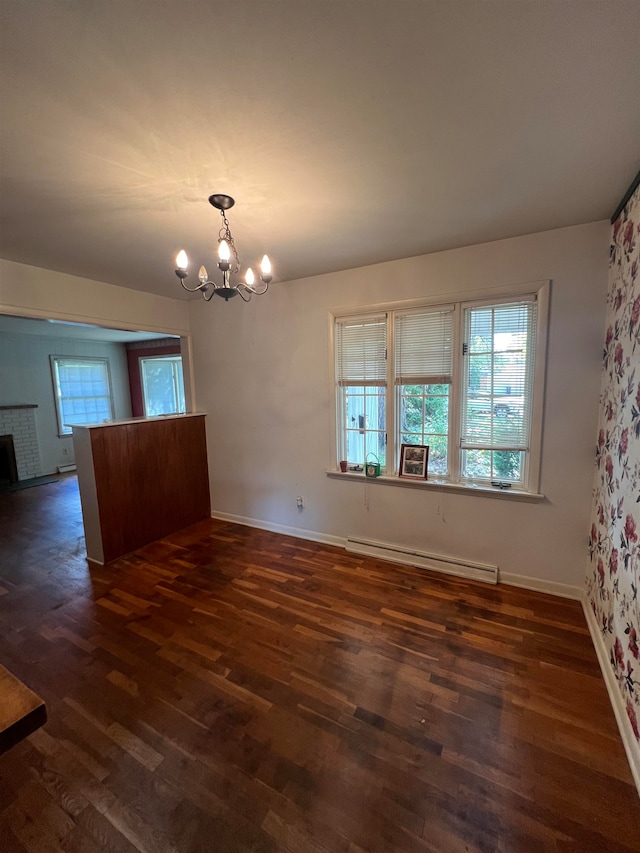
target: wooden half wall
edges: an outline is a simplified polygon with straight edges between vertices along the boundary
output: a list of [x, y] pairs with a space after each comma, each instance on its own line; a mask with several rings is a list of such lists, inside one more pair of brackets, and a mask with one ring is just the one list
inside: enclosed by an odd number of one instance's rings
[[160, 538], [210, 516], [210, 502], [204, 414], [188, 414], [156, 418], [113, 422], [100, 425], [72, 428], [85, 530], [88, 560], [101, 564], [106, 563]]

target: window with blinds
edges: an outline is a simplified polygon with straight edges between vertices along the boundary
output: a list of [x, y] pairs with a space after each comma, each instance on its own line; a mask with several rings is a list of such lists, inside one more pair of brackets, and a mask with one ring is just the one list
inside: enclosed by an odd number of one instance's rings
[[471, 294], [463, 303], [385, 306], [385, 310], [357, 316], [339, 316], [334, 318], [337, 460], [347, 460], [349, 471], [361, 471], [370, 453], [378, 458], [387, 477], [397, 473], [401, 444], [428, 445], [428, 477], [441, 483], [537, 492], [540, 467], [545, 340], [549, 296], [549, 282], [537, 282], [530, 285], [516, 285], [510, 296], [488, 300], [485, 294]]
[[395, 364], [396, 384], [450, 384], [452, 380], [453, 366], [453, 309], [416, 312], [398, 314], [395, 318]]
[[445, 476], [449, 473], [449, 435], [450, 387], [453, 376], [454, 307], [443, 307], [437, 310], [420, 310], [395, 314], [394, 338], [395, 342], [395, 372], [396, 402], [399, 424], [399, 444], [429, 445], [429, 471], [432, 475]]
[[462, 449], [485, 449], [523, 451], [529, 450], [531, 423], [531, 409], [535, 356], [535, 302], [527, 301], [513, 304], [472, 308], [465, 309], [464, 373], [461, 442]]
[[386, 384], [386, 315], [381, 316], [340, 320], [336, 324], [336, 375], [338, 383], [341, 387], [354, 386], [382, 386]]
[[352, 318], [337, 321], [335, 328], [335, 365], [341, 428], [339, 432], [339, 457], [353, 468], [362, 469], [367, 459], [371, 461], [377, 460], [384, 469], [386, 462], [386, 396], [387, 374], [387, 315]]
[[471, 307], [464, 310], [464, 342], [461, 435], [460, 444], [462, 451], [462, 477], [477, 480], [483, 479], [500, 482], [522, 482], [525, 474], [525, 455], [530, 449], [535, 354], [536, 304], [534, 299], [506, 304]]
[[72, 431], [71, 426], [99, 423], [113, 419], [113, 406], [111, 392], [108, 359], [85, 357], [66, 357], [50, 356], [58, 423], [59, 435], [70, 435]]

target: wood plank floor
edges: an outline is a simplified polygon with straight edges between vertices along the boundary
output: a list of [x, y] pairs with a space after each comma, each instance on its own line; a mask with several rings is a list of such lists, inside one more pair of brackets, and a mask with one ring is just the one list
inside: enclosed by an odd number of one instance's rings
[[525, 591], [454, 580], [353, 555], [337, 549], [216, 521], [200, 523], [98, 571], [87, 569], [76, 481], [72, 475], [49, 485], [0, 496], [0, 662], [46, 700], [48, 724], [0, 758], [0, 851], [36, 853], [250, 851], [302, 853], [541, 851], [621, 853], [640, 850], [640, 805], [579, 604]]

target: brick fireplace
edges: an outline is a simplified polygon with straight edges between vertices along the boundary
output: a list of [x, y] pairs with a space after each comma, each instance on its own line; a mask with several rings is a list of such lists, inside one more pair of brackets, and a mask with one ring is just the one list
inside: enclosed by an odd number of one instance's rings
[[41, 465], [35, 418], [36, 404], [17, 404], [13, 406], [0, 406], [0, 435], [2, 450], [4, 479], [12, 482], [17, 475], [17, 480], [23, 480], [41, 476]]

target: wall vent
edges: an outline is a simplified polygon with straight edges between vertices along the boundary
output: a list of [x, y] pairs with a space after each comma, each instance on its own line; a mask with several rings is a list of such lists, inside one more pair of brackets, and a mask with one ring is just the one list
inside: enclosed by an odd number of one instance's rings
[[65, 473], [73, 471], [77, 470], [76, 469], [76, 464], [64, 464], [66, 465], [61, 465], [57, 467], [58, 473]]
[[493, 565], [470, 561], [448, 556], [413, 550], [390, 544], [348, 536], [346, 542], [346, 550], [368, 556], [461, 577], [473, 579], [492, 584], [498, 584], [498, 567]]

